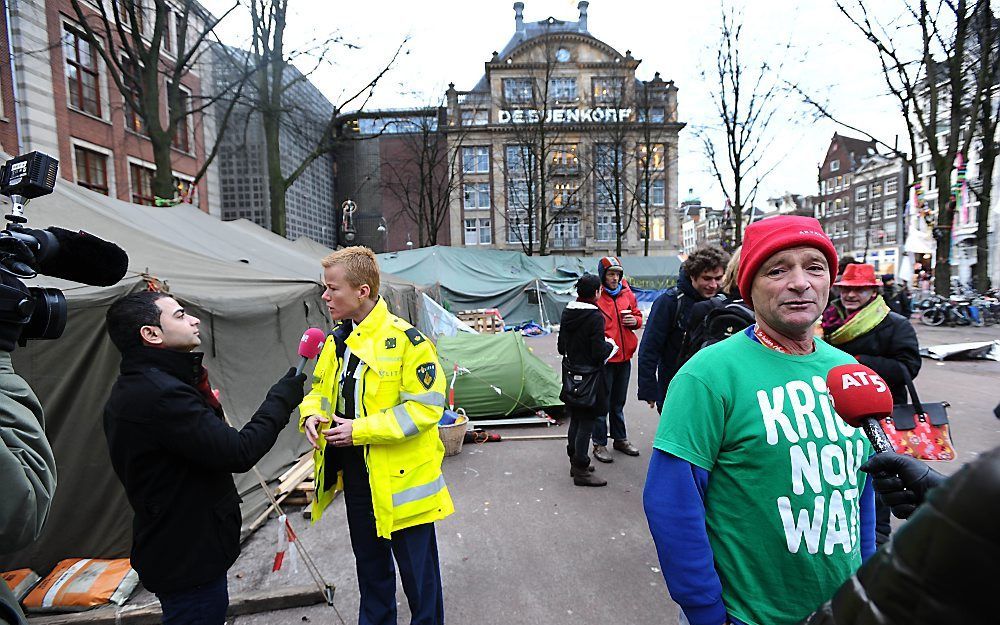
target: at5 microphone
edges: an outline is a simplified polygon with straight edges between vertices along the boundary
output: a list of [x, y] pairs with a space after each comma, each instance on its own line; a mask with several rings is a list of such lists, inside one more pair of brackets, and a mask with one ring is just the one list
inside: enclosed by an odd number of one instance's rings
[[325, 342], [326, 336], [324, 332], [317, 328], [310, 328], [305, 331], [300, 340], [298, 351], [300, 358], [299, 364], [296, 368], [296, 375], [301, 374], [308, 360], [317, 357], [321, 351]]
[[826, 382], [834, 403], [835, 410], [845, 422], [854, 427], [862, 429], [877, 453], [893, 452], [893, 446], [877, 421], [891, 416], [893, 405], [892, 396], [887, 384], [875, 371], [868, 367], [857, 363], [836, 366], [828, 372]]

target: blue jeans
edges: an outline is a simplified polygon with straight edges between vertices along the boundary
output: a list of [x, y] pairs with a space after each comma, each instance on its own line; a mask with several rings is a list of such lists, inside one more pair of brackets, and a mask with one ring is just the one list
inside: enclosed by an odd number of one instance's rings
[[162, 608], [162, 625], [224, 625], [229, 601], [227, 577], [224, 573], [216, 580], [190, 588], [178, 591], [156, 594]]
[[627, 439], [626, 427], [623, 412], [627, 397], [631, 367], [630, 361], [615, 363], [609, 363], [605, 365], [605, 374], [608, 385], [608, 408], [596, 420], [593, 433], [593, 444], [606, 446], [608, 442], [608, 425], [610, 420], [610, 433], [613, 440], [623, 440]]

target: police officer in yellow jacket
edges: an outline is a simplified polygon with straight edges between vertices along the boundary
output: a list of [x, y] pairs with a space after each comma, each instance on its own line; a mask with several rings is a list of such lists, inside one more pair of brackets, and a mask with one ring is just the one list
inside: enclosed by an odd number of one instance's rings
[[333, 319], [339, 323], [328, 337], [317, 363], [312, 389], [300, 406], [301, 428], [315, 449], [315, 498], [312, 512], [315, 523], [338, 489], [344, 491], [348, 524], [356, 562], [361, 600], [359, 625], [396, 625], [395, 558], [412, 616], [411, 625], [441, 625], [445, 620], [434, 522], [455, 511], [441, 472], [444, 449], [436, 430], [445, 404], [445, 383], [433, 344], [408, 323], [391, 314], [379, 296], [379, 272], [375, 255], [365, 247], [349, 247], [334, 252], [323, 259], [325, 290], [323, 295]]

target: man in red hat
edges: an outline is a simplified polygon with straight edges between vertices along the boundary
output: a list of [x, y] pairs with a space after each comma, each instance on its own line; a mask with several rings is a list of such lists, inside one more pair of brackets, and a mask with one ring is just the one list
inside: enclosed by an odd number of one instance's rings
[[[895, 403], [907, 403], [906, 378], [916, 378], [921, 366], [918, 338], [908, 319], [890, 310], [879, 290], [882, 283], [876, 278], [874, 266], [867, 264], [853, 264], [847, 266], [843, 275], [835, 284], [839, 289], [840, 297], [832, 302], [823, 313], [822, 324], [825, 340], [874, 370], [887, 382]], [[878, 500], [876, 511], [876, 544], [880, 546], [889, 539], [891, 529], [889, 508]]]
[[698, 352], [680, 369], [669, 385], [642, 499], [669, 592], [692, 625], [746, 624], [792, 625], [812, 612], [814, 605], [825, 601], [874, 549], [874, 493], [865, 473], [859, 470], [872, 451], [863, 433], [840, 420], [833, 410], [824, 381], [829, 370], [854, 359], [814, 337], [812, 328], [827, 304], [832, 279], [837, 270], [837, 255], [831, 241], [814, 218], [781, 215], [751, 224], [745, 232], [737, 281], [741, 295], [756, 314], [756, 324]]
[[638, 306], [636, 298], [624, 276], [623, 266], [617, 257], [608, 256], [600, 259], [598, 266], [598, 274], [603, 286], [597, 301], [597, 305], [603, 316], [605, 324], [605, 336], [611, 339], [619, 348], [604, 366], [608, 385], [608, 406], [602, 406], [603, 414], [596, 419], [593, 433], [594, 457], [601, 462], [610, 463], [613, 459], [607, 448], [609, 427], [614, 449], [629, 456], [638, 456], [641, 452], [628, 440], [624, 415], [624, 406], [626, 402], [631, 370], [631, 360], [639, 343], [635, 331], [642, 326], [642, 313]]

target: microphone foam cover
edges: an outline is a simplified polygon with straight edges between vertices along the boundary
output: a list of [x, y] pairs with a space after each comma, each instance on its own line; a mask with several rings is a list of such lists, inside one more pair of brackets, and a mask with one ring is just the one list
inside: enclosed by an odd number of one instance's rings
[[317, 328], [309, 328], [302, 335], [298, 349], [299, 356], [309, 359], [315, 358], [320, 352], [325, 342], [326, 336], [322, 330]]
[[828, 372], [826, 383], [834, 402], [835, 410], [843, 420], [854, 427], [860, 427], [866, 418], [880, 420], [892, 415], [893, 402], [891, 393], [886, 382], [872, 369], [859, 363], [836, 366]]

